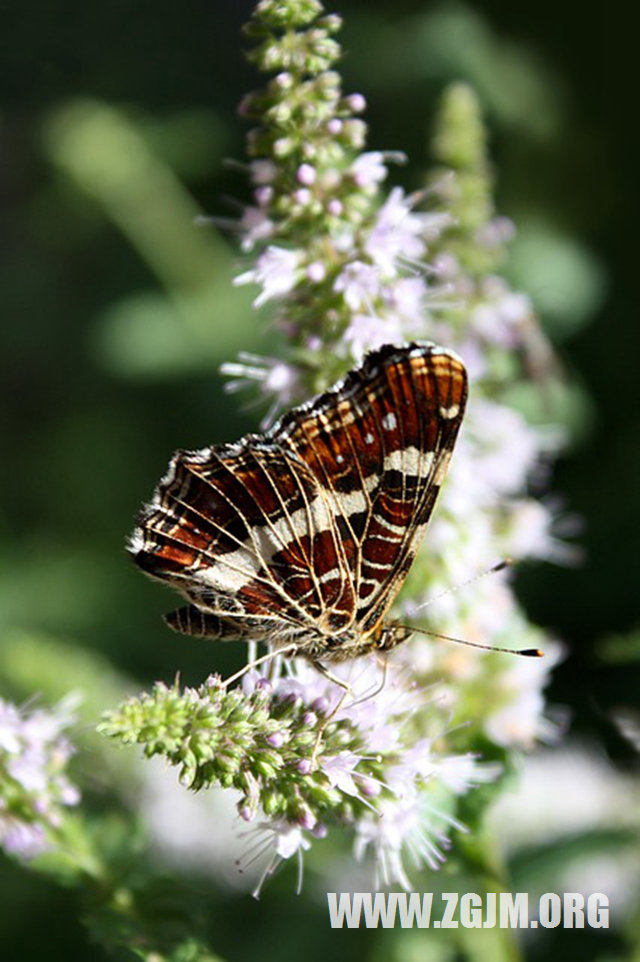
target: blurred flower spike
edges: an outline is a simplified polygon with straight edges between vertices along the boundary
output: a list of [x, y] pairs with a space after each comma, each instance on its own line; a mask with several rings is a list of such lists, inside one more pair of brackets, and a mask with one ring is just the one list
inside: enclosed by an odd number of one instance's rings
[[529, 493], [563, 438], [556, 426], [535, 427], [507, 402], [514, 388], [539, 386], [532, 380], [553, 377], [552, 356], [527, 295], [513, 290], [498, 272], [515, 225], [494, 212], [490, 171], [478, 103], [470, 88], [458, 84], [445, 92], [434, 135], [435, 170], [412, 195], [397, 186], [384, 190], [390, 164], [405, 160], [398, 152], [365, 151], [364, 96], [343, 93], [337, 71], [339, 17], [325, 14], [318, 0], [261, 0], [246, 31], [254, 44], [250, 57], [260, 71], [272, 75], [263, 89], [244, 98], [240, 114], [254, 124], [247, 137], [252, 201], [236, 225], [246, 262], [235, 283], [255, 285], [254, 307], [270, 309], [282, 338], [281, 357], [264, 359], [248, 353], [224, 366], [232, 392], [252, 383], [269, 405], [268, 422], [281, 410], [326, 388], [374, 348], [419, 337], [459, 351], [472, 377], [471, 397], [450, 473], [426, 538], [395, 607], [405, 623], [488, 645], [542, 649], [553, 654], [536, 664], [419, 637], [393, 651], [385, 678], [375, 660], [363, 659], [337, 671], [351, 689], [347, 694], [303, 662], [272, 663], [267, 679], [248, 674], [240, 688], [230, 690], [216, 676], [198, 690], [163, 687], [130, 701], [105, 719], [101, 731], [124, 742], [142, 744], [147, 755], [162, 755], [179, 768], [181, 781], [192, 789], [229, 788], [237, 792], [239, 820], [257, 826], [267, 863], [265, 878], [283, 860], [301, 854], [336, 825], [351, 828], [357, 857], [373, 854], [375, 884], [412, 886], [405, 863], [437, 869], [457, 832], [478, 830], [483, 804], [474, 805], [474, 824], [459, 822], [460, 799], [479, 782], [495, 781], [510, 752], [555, 737], [541, 696], [558, 650], [522, 613], [505, 572], [472, 581], [503, 557], [556, 559], [565, 556], [556, 525], [558, 511]]
[[53, 710], [39, 709], [28, 710], [19, 708], [10, 702], [0, 699], [0, 845], [6, 853], [20, 859], [30, 859], [56, 847], [56, 830], [60, 828], [67, 808], [76, 805], [80, 799], [80, 793], [67, 775], [67, 764], [74, 750], [64, 733], [74, 720], [69, 701], [61, 703]]

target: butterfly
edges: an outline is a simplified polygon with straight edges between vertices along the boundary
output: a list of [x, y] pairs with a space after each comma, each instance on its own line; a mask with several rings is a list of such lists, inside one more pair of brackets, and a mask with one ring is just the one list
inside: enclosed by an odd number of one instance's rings
[[404, 346], [387, 345], [371, 353], [335, 387], [287, 413], [265, 434], [250, 434], [233, 443], [176, 452], [150, 503], [143, 508], [128, 546], [136, 563], [149, 575], [175, 587], [189, 603], [165, 617], [169, 626], [181, 634], [223, 640], [261, 641], [317, 664], [343, 661], [366, 653], [391, 649], [410, 635], [412, 631], [385, 618], [405, 579], [424, 534], [447, 469], [465, 410], [468, 387], [464, 364], [453, 352], [426, 342]]

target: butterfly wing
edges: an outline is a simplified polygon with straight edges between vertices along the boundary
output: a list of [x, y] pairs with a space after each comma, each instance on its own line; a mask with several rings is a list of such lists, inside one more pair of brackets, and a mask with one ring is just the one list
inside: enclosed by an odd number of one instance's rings
[[271, 438], [250, 435], [235, 444], [176, 453], [149, 506], [144, 509], [129, 546], [137, 563], [150, 575], [173, 584], [207, 618], [203, 620], [191, 607], [168, 616], [171, 627], [188, 634], [205, 634], [221, 638], [246, 636], [282, 640], [312, 630], [330, 598], [322, 580], [321, 546], [325, 557], [341, 550], [333, 534], [326, 501], [309, 467]]
[[168, 617], [169, 623], [180, 632], [223, 638], [246, 637], [283, 642], [338, 633], [351, 627], [364, 634], [374, 629], [396, 594], [411, 563], [428, 520], [457, 435], [466, 399], [466, 374], [458, 358], [432, 345], [412, 345], [404, 348], [386, 347], [368, 356], [362, 366], [332, 390], [287, 414], [264, 436], [250, 435], [233, 444], [176, 453], [131, 539], [130, 548], [138, 564], [150, 575], [173, 584], [192, 604]]
[[388, 346], [368, 356], [361, 368], [351, 373], [339, 388], [322, 396], [310, 405], [302, 418], [295, 411], [284, 417], [277, 433], [279, 443], [296, 453], [311, 469], [327, 496], [336, 527], [345, 545], [349, 572], [336, 573], [344, 585], [348, 581], [355, 587], [356, 603], [347, 613], [363, 635], [375, 629], [400, 588], [421, 541], [448, 465], [464, 412], [467, 395], [467, 379], [464, 365], [454, 354], [436, 346], [414, 344], [402, 349]]

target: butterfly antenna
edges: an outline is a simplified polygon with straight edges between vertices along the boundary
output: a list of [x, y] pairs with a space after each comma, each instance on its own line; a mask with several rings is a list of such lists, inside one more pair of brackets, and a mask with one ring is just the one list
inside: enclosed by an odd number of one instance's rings
[[426, 601], [406, 613], [411, 617], [417, 612], [432, 605], [435, 602], [448, 595], [458, 591], [480, 580], [489, 575], [497, 573], [511, 566], [513, 563], [511, 559], [506, 558], [483, 571], [474, 575], [466, 580], [446, 589], [430, 598]]
[[458, 638], [424, 629], [401, 625], [402, 628], [436, 638], [478, 649], [494, 652], [498, 652], [505, 653], [527, 657], [544, 657], [544, 652], [536, 648], [520, 649], [514, 649], [503, 647], [487, 645]]

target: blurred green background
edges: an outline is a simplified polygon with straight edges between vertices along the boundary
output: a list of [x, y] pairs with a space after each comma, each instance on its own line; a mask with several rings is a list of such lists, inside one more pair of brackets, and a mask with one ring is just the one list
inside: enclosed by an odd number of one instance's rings
[[[0, 693], [23, 699], [36, 689], [52, 700], [65, 690], [59, 666], [69, 652], [88, 651], [95, 706], [103, 707], [120, 684], [105, 673], [102, 693], [92, 673], [95, 663], [113, 666], [141, 687], [158, 678], [198, 682], [213, 668], [230, 669], [243, 655], [183, 642], [166, 632], [158, 617], [174, 602], [129, 566], [122, 545], [142, 498], [147, 498], [173, 450], [234, 438], [255, 426], [262, 412], [225, 395], [216, 367], [240, 351], [273, 349], [247, 292], [230, 287], [242, 261], [231, 240], [193, 223], [199, 213], [235, 218], [248, 193], [242, 170], [225, 159], [242, 160], [244, 127], [234, 111], [239, 98], [257, 82], [241, 54], [240, 28], [253, 5], [235, 0], [83, 4], [76, 0], [10, 2], [0, 8], [1, 136], [0, 369], [3, 498], [0, 513]], [[485, 110], [496, 168], [498, 207], [520, 226], [509, 269], [511, 278], [531, 295], [566, 368], [587, 396], [572, 415], [574, 439], [555, 469], [553, 489], [583, 521], [584, 564], [576, 568], [530, 567], [518, 573], [518, 588], [532, 619], [564, 638], [569, 656], [556, 671], [549, 700], [570, 707], [572, 730], [623, 775], [638, 775], [638, 753], [611, 721], [612, 709], [638, 707], [637, 547], [640, 515], [637, 286], [637, 95], [635, 39], [622, 4], [610, 4], [596, 16], [575, 5], [478, 0], [474, 4], [343, 0], [332, 8], [344, 15], [344, 91], [362, 91], [369, 101], [370, 149], [404, 150], [412, 162], [392, 172], [409, 189], [420, 184], [427, 158], [428, 131], [439, 93], [449, 80], [464, 78], [476, 86]], [[297, 899], [284, 872], [257, 903], [206, 882], [202, 908], [210, 923], [212, 944], [224, 959], [297, 958], [303, 944], [308, 960], [457, 958], [454, 944], [426, 945], [424, 933], [331, 932], [324, 905], [309, 894]], [[0, 861], [0, 943], [3, 959], [103, 959], [77, 920], [76, 896]], [[547, 932], [525, 946], [530, 959], [618, 959], [633, 951], [630, 920], [612, 931]]]

